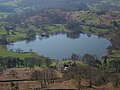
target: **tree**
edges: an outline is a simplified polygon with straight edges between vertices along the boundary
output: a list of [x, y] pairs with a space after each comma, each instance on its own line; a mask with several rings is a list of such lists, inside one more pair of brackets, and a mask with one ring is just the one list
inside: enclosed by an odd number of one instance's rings
[[[67, 73], [71, 75], [71, 76], [68, 78], [73, 79], [73, 77], [76, 82], [76, 85], [78, 89], [79, 90], [80, 90], [80, 89], [82, 86], [82, 80], [84, 79], [88, 79], [89, 81], [89, 87], [93, 87], [92, 86], [94, 83], [95, 77], [96, 79], [97, 73], [98, 73], [96, 68], [89, 66], [79, 66], [77, 67], [71, 67]], [[68, 74], [67, 76], [69, 76]]]
[[4, 58], [2, 57], [0, 57], [0, 67], [5, 67], [4, 62]]
[[46, 69], [42, 71], [39, 71], [37, 70], [32, 73], [31, 78], [31, 79], [38, 80], [36, 81], [40, 82], [41, 88], [45, 87], [50, 84], [54, 84], [54, 81], [56, 78], [57, 77], [55, 71], [47, 69]]
[[81, 27], [79, 25], [81, 24], [79, 22], [74, 20], [69, 20], [71, 21], [67, 21], [66, 25], [66, 29], [67, 28], [73, 32], [80, 33], [81, 33], [81, 29], [80, 31]]
[[92, 66], [97, 66], [96, 60], [94, 56], [89, 54], [85, 54], [82, 59], [84, 63]]
[[45, 63], [47, 67], [49, 67], [51, 63], [51, 60], [49, 58], [45, 58]]
[[112, 60], [114, 61], [109, 61], [109, 67], [110, 67], [116, 71], [114, 72], [120, 72], [120, 60]]
[[80, 57], [76, 54], [72, 53], [71, 59], [74, 60], [78, 60], [79, 58]]
[[78, 84], [77, 86], [78, 90], [80, 90], [81, 86], [82, 86], [81, 83], [83, 76], [82, 78], [83, 74], [80, 69], [81, 68], [74, 68], [75, 70], [75, 75], [73, 76], [76, 81]]
[[29, 39], [32, 40], [35, 38], [36, 34], [34, 30], [30, 29], [26, 32], [26, 37], [29, 41]]
[[11, 82], [10, 85], [11, 83], [11, 90], [19, 90], [19, 87], [18, 83]]
[[4, 45], [8, 44], [7, 36], [8, 35], [4, 34], [0, 36], [0, 44], [2, 45]]
[[35, 58], [29, 58], [29, 62], [28, 67], [30, 67], [30, 69], [34, 68], [35, 63], [34, 59], [35, 61]]
[[9, 73], [12, 77], [16, 77], [17, 73], [15, 70], [11, 70]]
[[119, 87], [120, 85], [120, 74], [118, 73], [114, 73], [111, 78], [112, 78], [112, 82], [115, 87]]
[[113, 27], [119, 27], [120, 26], [119, 22], [115, 21], [114, 21], [111, 23], [115, 26]]
[[107, 68], [107, 62], [108, 64], [107, 59], [109, 57], [105, 56], [101, 58], [105, 59], [103, 60], [103, 64], [106, 71]]

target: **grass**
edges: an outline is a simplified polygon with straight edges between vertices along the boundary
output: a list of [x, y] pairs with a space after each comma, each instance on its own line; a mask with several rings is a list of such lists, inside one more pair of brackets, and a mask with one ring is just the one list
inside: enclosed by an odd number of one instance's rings
[[[7, 37], [8, 42], [11, 42], [20, 41], [24, 39], [25, 39], [26, 34], [25, 34], [28, 30], [29, 29], [24, 29], [17, 26], [16, 29], [17, 30], [12, 30], [9, 32], [9, 36], [8, 34]], [[0, 36], [6, 34], [7, 34], [6, 30], [2, 29], [0, 31]], [[5, 23], [0, 23], [0, 24], [4, 24]], [[14, 33], [14, 34], [13, 35], [13, 33]]]
[[[11, 31], [15, 33], [14, 35], [10, 33], [11, 34], [7, 35], [7, 38], [8, 42], [13, 42], [20, 41], [25, 39], [26, 34], [19, 33], [14, 31]], [[6, 34], [6, 32], [2, 32], [4, 31], [0, 32], [0, 35], [5, 34]]]
[[23, 34], [19, 34], [15, 35], [11, 35], [7, 37], [8, 42], [12, 42], [24, 40], [25, 38], [25, 34], [21, 35]]
[[5, 31], [1, 30], [0, 33], [0, 35], [2, 35], [6, 33]]
[[3, 57], [13, 57], [22, 59], [34, 57], [37, 58], [41, 58], [42, 59], [40, 56], [33, 52], [29, 52], [23, 53], [15, 52], [6, 50], [3, 45], [0, 45], [0, 56]]
[[100, 23], [99, 19], [90, 19], [86, 20], [86, 23], [89, 24], [95, 24], [93, 25], [98, 24]]
[[110, 59], [120, 59], [120, 49], [116, 50], [112, 50], [112, 55], [108, 55]]
[[5, 57], [14, 57], [22, 59], [29, 57], [33, 56], [32, 55], [31, 53], [21, 53], [9, 51], [4, 49], [2, 45], [0, 45], [0, 56]]
[[80, 30], [87, 34], [94, 34], [99, 35], [99, 33], [104, 33], [108, 31], [108, 29], [103, 29], [92, 27], [91, 27], [84, 25], [79, 26], [83, 29]]
[[[25, 39], [26, 35], [25, 32], [27, 32], [23, 29], [19, 29], [19, 31], [17, 27], [17, 30], [13, 31], [10, 32], [10, 33], [7, 37], [8, 42], [11, 42], [20, 41], [24, 39]], [[11, 33], [13, 32], [14, 34]]]
[[49, 25], [48, 28], [49, 32], [58, 32], [67, 31], [64, 26], [63, 24], [56, 24], [52, 25]]

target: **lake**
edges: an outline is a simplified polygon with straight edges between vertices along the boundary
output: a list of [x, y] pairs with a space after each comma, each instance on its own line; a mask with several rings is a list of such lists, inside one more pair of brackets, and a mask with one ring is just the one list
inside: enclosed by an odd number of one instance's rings
[[38, 34], [35, 39], [31, 41], [27, 41], [27, 40], [17, 42], [7, 45], [7, 49], [9, 50], [12, 49], [14, 51], [19, 48], [20, 49], [24, 50], [26, 52], [30, 51], [30, 49], [34, 51], [35, 52], [40, 55], [44, 55], [46, 57], [50, 57], [52, 59], [56, 59], [60, 60], [64, 58], [70, 58], [72, 54], [73, 53], [77, 54], [81, 56], [82, 56], [87, 53], [94, 55], [95, 55], [100, 59], [103, 55], [107, 54], [107, 47], [111, 45], [110, 41], [105, 38], [99, 37], [95, 35], [87, 36], [89, 35], [83, 34], [79, 34], [75, 35], [69, 34], [60, 34], [56, 35], [52, 35], [48, 38], [42, 37], [41, 38]]

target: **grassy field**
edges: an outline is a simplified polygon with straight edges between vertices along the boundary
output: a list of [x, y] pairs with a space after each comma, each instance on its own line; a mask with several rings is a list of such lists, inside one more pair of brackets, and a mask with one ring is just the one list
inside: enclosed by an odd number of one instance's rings
[[66, 30], [63, 24], [53, 24], [55, 25], [50, 25], [49, 24], [48, 29], [50, 33], [59, 32], [67, 32], [67, 28]]
[[[20, 41], [25, 39], [26, 34], [14, 31], [11, 31], [9, 35], [7, 35], [7, 41], [10, 42]], [[1, 30], [0, 33], [0, 35], [2, 35], [6, 34], [6, 31]], [[15, 34], [12, 34], [13, 33]]]
[[120, 60], [120, 49], [116, 50], [112, 50], [112, 54], [108, 55], [108, 59], [109, 61], [114, 60]]
[[31, 53], [21, 53], [8, 51], [4, 49], [2, 45], [0, 45], [0, 56], [5, 57], [14, 57], [18, 58], [23, 59], [27, 57], [30, 57], [35, 56]]

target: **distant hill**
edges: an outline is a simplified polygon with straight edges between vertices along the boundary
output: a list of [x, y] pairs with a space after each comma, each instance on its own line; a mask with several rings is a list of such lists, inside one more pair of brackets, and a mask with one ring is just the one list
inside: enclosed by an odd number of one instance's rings
[[82, 10], [87, 11], [120, 11], [120, 0], [0, 0], [0, 18], [6, 17], [6, 15], [8, 15], [12, 13], [16, 13], [27, 12], [33, 10], [40, 10], [48, 8], [56, 9], [60, 9], [72, 11], [75, 10], [73, 11], [78, 11]]
[[9, 2], [10, 1], [14, 1], [12, 0], [0, 0], [0, 3]]
[[[77, 10], [91, 10], [89, 9], [98, 10], [115, 10], [119, 11], [120, 9], [120, 0], [0, 0], [0, 6], [2, 5], [15, 6], [17, 7], [14, 7], [14, 10], [17, 11], [22, 11], [30, 9], [34, 9], [39, 8], [39, 9], [48, 8], [57, 8]], [[1, 8], [2, 9], [5, 7]]]

